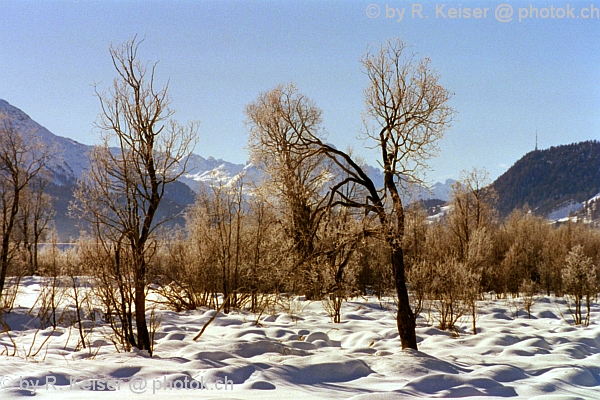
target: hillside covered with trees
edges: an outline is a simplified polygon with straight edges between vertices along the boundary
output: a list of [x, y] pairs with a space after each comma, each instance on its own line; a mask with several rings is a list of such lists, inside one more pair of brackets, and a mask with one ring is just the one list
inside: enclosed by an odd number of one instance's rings
[[497, 209], [503, 215], [507, 215], [515, 209], [527, 206], [538, 215], [545, 216], [552, 211], [572, 201], [580, 203], [586, 201], [600, 192], [600, 141], [587, 141], [579, 143], [553, 147], [545, 150], [536, 150], [527, 154], [496, 180], [492, 185], [498, 195]]

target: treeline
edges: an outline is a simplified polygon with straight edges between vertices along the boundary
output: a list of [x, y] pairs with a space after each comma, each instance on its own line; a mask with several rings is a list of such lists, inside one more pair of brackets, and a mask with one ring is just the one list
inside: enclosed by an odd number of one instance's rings
[[[260, 187], [242, 177], [235, 181], [208, 185], [185, 214], [186, 225], [176, 230], [163, 231], [152, 240], [148, 262], [148, 283], [158, 302], [176, 311], [194, 310], [200, 307], [221, 308], [225, 313], [242, 308], [259, 314], [272, 306], [273, 296], [302, 295], [309, 299], [322, 301], [336, 323], [341, 320], [341, 304], [347, 298], [358, 295], [393, 296], [395, 286], [389, 263], [389, 251], [377, 235], [374, 221], [340, 206], [322, 208], [308, 206], [306, 212], [315, 214], [316, 226], [309, 239], [302, 236], [292, 208], [271, 190], [265, 181]], [[485, 174], [475, 170], [454, 185], [451, 201], [438, 216], [428, 217], [420, 202], [415, 202], [407, 208], [403, 246], [413, 310], [417, 316], [427, 303], [439, 313], [439, 327], [451, 330], [458, 318], [472, 309], [485, 293], [493, 292], [497, 298], [536, 295], [540, 293], [572, 296], [575, 305], [595, 296], [598, 287], [597, 270], [600, 260], [600, 231], [585, 224], [570, 222], [553, 224], [527, 210], [516, 210], [503, 220], [493, 207], [495, 196], [488, 188]], [[132, 334], [134, 303], [134, 267], [130, 248], [117, 246], [98, 237], [83, 235], [75, 245], [65, 250], [49, 245], [42, 251], [38, 273], [48, 277], [73, 276], [89, 276], [95, 282], [103, 314], [119, 321], [115, 326]], [[15, 258], [11, 276], [30, 272], [26, 248], [22, 246], [23, 256]], [[312, 195], [326, 195], [328, 180], [324, 180]], [[309, 250], [299, 247], [299, 241], [310, 242]]]

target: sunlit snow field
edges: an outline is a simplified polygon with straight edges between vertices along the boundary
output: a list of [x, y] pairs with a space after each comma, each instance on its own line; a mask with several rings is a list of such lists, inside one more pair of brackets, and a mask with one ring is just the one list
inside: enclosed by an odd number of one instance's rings
[[600, 343], [599, 308], [593, 305], [590, 327], [574, 327], [567, 322], [569, 315], [561, 298], [542, 297], [533, 305], [531, 320], [521, 307], [515, 317], [521, 299], [493, 300], [491, 295], [479, 303], [478, 335], [471, 333], [471, 319], [465, 317], [458, 322], [458, 335], [436, 329], [435, 314], [421, 316], [418, 321], [419, 351], [401, 351], [394, 315], [387, 309], [394, 304], [390, 299], [381, 302], [375, 297], [355, 298], [343, 304], [341, 324], [333, 324], [320, 302], [292, 301], [292, 315], [281, 310], [260, 316], [245, 312], [219, 314], [196, 343], [192, 340], [215, 311], [205, 309], [179, 313], [163, 310], [158, 312], [161, 322], [152, 359], [143, 353], [118, 353], [99, 326], [94, 328], [91, 349], [74, 350], [77, 340], [77, 330], [66, 327], [37, 331], [37, 321], [27, 314], [40, 289], [39, 278], [25, 278], [14, 311], [3, 317], [13, 331], [0, 335], [0, 400], [35, 396], [42, 399], [210, 399], [309, 399], [324, 398], [379, 399], [465, 397], [587, 399], [598, 398], [600, 391]]

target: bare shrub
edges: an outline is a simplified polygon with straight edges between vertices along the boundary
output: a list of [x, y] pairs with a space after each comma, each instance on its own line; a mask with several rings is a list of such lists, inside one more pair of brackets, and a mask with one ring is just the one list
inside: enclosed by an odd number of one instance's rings
[[210, 264], [212, 259], [211, 254], [194, 245], [198, 244], [192, 236], [185, 238], [182, 232], [173, 233], [173, 237], [165, 239], [158, 255], [160, 261], [157, 265], [158, 285], [153, 286], [153, 290], [158, 296], [158, 302], [177, 312], [185, 310], [194, 310], [202, 306], [211, 306], [213, 294], [217, 292], [217, 284]]
[[[323, 291], [324, 298], [322, 300], [325, 309], [335, 323], [341, 322], [341, 305], [353, 292], [355, 271], [357, 270], [355, 252], [356, 248], [365, 240], [366, 221], [361, 222], [360, 215], [356, 215], [345, 207], [327, 208], [324, 219], [321, 225], [318, 255], [314, 261], [318, 264], [317, 269], [322, 271]], [[351, 198], [354, 194], [346, 193], [347, 198]]]
[[[574, 324], [577, 325], [583, 324], [589, 326], [591, 302], [592, 298], [597, 292], [598, 286], [597, 282], [596, 267], [593, 263], [592, 259], [584, 254], [583, 246], [577, 245], [571, 249], [566, 258], [565, 262], [565, 266], [562, 272], [564, 295], [569, 312], [573, 318]], [[587, 307], [587, 313], [584, 320], [581, 309], [584, 299]]]
[[[70, 301], [70, 312], [66, 314], [70, 326], [75, 325], [78, 333], [78, 341], [75, 347], [76, 350], [83, 348], [91, 348], [91, 344], [89, 338], [96, 324], [93, 302], [93, 298], [92, 283], [95, 278], [88, 276], [84, 276], [78, 256], [77, 251], [73, 249], [69, 249], [65, 251], [64, 259], [65, 267], [65, 279], [68, 289], [65, 294]], [[91, 358], [94, 353], [91, 349], [89, 349]], [[85, 319], [91, 319], [87, 324]]]
[[281, 294], [277, 296], [277, 306], [284, 312], [289, 315], [293, 322], [297, 323], [302, 317], [304, 310], [311, 302], [302, 297], [289, 294]]
[[434, 271], [429, 263], [424, 261], [418, 263], [411, 266], [407, 273], [407, 282], [408, 280], [411, 296], [411, 306], [416, 320], [423, 310], [429, 293], [432, 291], [431, 283], [434, 279]]
[[433, 279], [431, 287], [434, 308], [436, 309], [437, 313], [435, 317], [438, 321], [440, 330], [451, 330], [457, 332], [455, 324], [466, 312], [470, 311], [473, 299], [479, 294], [478, 289], [481, 276], [469, 270], [465, 264], [459, 262], [454, 259], [451, 259], [433, 264]]
[[30, 312], [33, 311], [37, 306], [37, 315], [40, 320], [40, 327], [45, 328], [50, 326], [56, 329], [63, 321], [63, 314], [65, 303], [65, 290], [64, 283], [60, 276], [51, 276], [49, 277], [42, 277], [40, 283], [40, 293]]
[[256, 326], [261, 326], [260, 320], [263, 314], [267, 314], [272, 315], [276, 314], [277, 296], [273, 294], [266, 293], [258, 296], [256, 300], [256, 305], [253, 309], [256, 316], [254, 322]]
[[341, 323], [341, 309], [343, 302], [346, 298], [342, 295], [338, 294], [328, 294], [323, 297], [321, 301], [324, 309], [328, 315], [334, 323]]
[[51, 243], [43, 248], [39, 255], [39, 271], [42, 275], [40, 278], [40, 293], [36, 302], [32, 307], [32, 311], [37, 306], [38, 308], [37, 315], [40, 319], [40, 326], [43, 328], [50, 326], [56, 329], [60, 323], [64, 322], [63, 318], [64, 308], [66, 305], [66, 294], [68, 287], [63, 276], [66, 260], [65, 253], [58, 248], [57, 241], [57, 237], [53, 235]]
[[523, 302], [523, 306], [528, 314], [528, 318], [531, 319], [531, 309], [533, 305], [538, 299], [539, 288], [538, 284], [534, 281], [530, 279], [525, 279], [521, 282], [520, 289], [522, 294]]
[[0, 298], [0, 313], [10, 313], [13, 309], [15, 305], [15, 302], [19, 292], [20, 284], [22, 278], [21, 274], [9, 277], [5, 280], [5, 288]]
[[134, 291], [133, 268], [130, 255], [126, 248], [121, 247], [117, 244], [112, 245], [101, 241], [99, 237], [91, 238], [83, 236], [78, 243], [77, 250], [82, 269], [93, 276], [92, 289], [94, 298], [99, 304], [103, 311], [103, 320], [110, 325], [111, 332], [109, 338], [118, 350], [129, 351], [137, 344], [134, 332]]

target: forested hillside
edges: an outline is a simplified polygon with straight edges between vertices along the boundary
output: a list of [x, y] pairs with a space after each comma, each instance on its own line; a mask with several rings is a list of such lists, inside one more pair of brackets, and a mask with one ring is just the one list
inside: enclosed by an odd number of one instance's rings
[[546, 216], [551, 212], [571, 202], [582, 203], [600, 192], [600, 141], [588, 141], [579, 143], [553, 147], [545, 150], [538, 150], [530, 152], [518, 161], [492, 184], [498, 195], [497, 209], [502, 215], [506, 215], [516, 208], [529, 206], [536, 214]]

